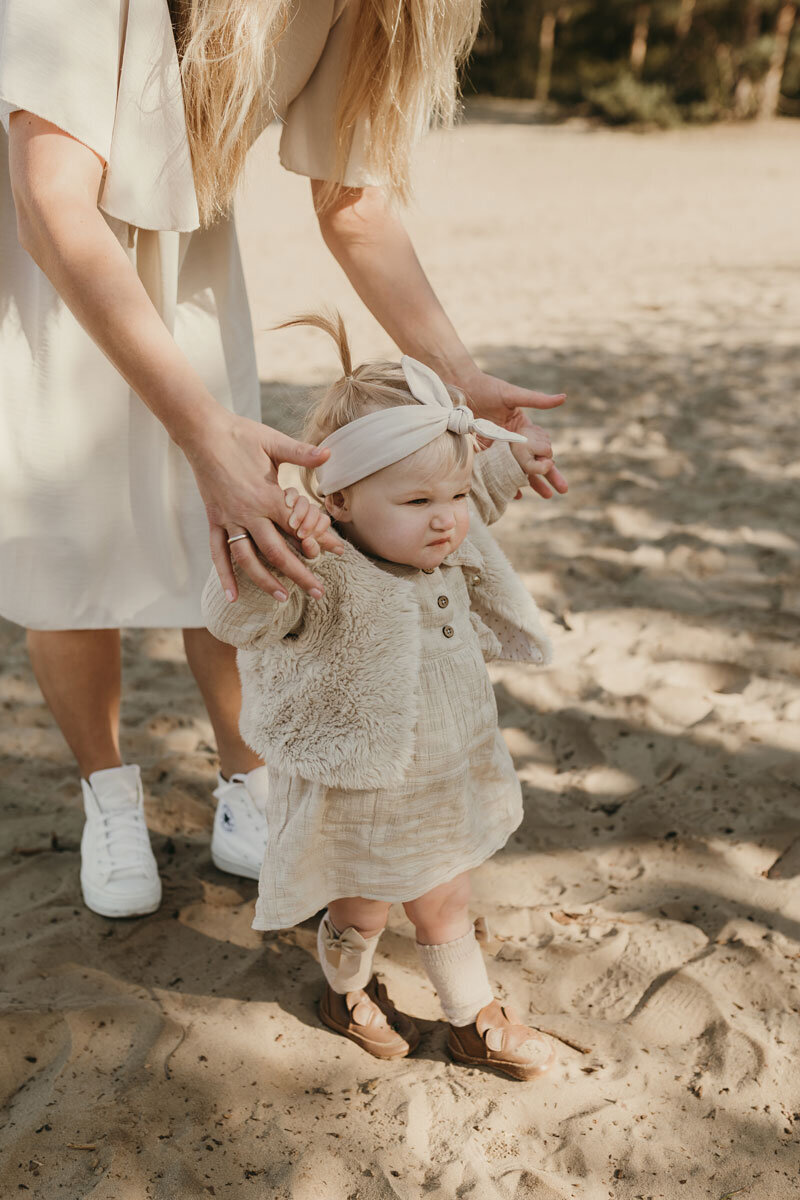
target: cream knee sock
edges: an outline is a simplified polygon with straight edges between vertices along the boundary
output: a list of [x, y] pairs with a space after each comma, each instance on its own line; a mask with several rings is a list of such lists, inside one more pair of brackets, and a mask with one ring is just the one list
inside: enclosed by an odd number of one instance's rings
[[317, 943], [320, 964], [326, 979], [332, 989], [341, 994], [365, 988], [372, 975], [374, 955], [381, 935], [380, 932], [367, 940], [357, 930], [351, 927], [340, 933], [333, 925], [326, 910], [318, 928]]
[[493, 1000], [493, 993], [488, 978], [483, 954], [477, 940], [473, 927], [461, 938], [439, 945], [424, 945], [417, 942], [417, 950], [424, 969], [439, 996], [442, 1009], [448, 1022], [455, 1026], [464, 1026], [472, 1023], [481, 1009]]

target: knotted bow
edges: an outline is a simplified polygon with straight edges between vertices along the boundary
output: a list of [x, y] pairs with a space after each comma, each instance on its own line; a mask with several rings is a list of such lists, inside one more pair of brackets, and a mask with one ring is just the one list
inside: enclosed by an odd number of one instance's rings
[[321, 495], [330, 495], [412, 454], [448, 431], [460, 435], [476, 434], [488, 439], [523, 443], [527, 440], [523, 435], [511, 432], [486, 419], [477, 418], [466, 405], [453, 406], [451, 397], [440, 377], [430, 367], [408, 356], [402, 356], [400, 364], [411, 394], [419, 403], [398, 406], [369, 413], [342, 427], [321, 442], [321, 447], [332, 450], [328, 461], [316, 469], [317, 484]]
[[368, 948], [368, 943], [364, 938], [355, 928], [349, 927], [341, 933], [336, 932], [329, 919], [325, 917], [322, 922], [321, 935], [321, 940], [324, 947], [326, 960], [331, 967], [336, 968], [340, 966], [342, 956], [361, 956]]

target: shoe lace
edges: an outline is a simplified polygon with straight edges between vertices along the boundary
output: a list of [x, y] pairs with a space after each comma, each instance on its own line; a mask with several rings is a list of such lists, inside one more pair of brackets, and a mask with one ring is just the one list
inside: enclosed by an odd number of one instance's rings
[[107, 859], [110, 873], [120, 878], [139, 875], [144, 867], [149, 866], [150, 848], [148, 832], [142, 815], [138, 807], [126, 807], [117, 810], [101, 814], [102, 842]]

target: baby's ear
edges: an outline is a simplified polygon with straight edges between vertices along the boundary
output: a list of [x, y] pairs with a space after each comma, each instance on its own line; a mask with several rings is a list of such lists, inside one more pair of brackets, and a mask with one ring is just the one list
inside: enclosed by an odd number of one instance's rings
[[337, 491], [324, 497], [324, 502], [325, 508], [332, 519], [341, 522], [350, 520], [350, 510], [349, 499], [347, 493], [342, 491]]

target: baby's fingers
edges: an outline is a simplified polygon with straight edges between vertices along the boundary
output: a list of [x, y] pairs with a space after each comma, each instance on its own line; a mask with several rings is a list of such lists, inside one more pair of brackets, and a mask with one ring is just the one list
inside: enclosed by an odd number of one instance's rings
[[553, 460], [549, 458], [540, 457], [534, 454], [525, 454], [520, 464], [523, 470], [529, 477], [533, 475], [546, 476], [553, 470], [554, 466]]
[[311, 506], [308, 500], [305, 496], [298, 495], [292, 506], [292, 512], [288, 519], [288, 524], [291, 530], [298, 531], [304, 523]]

